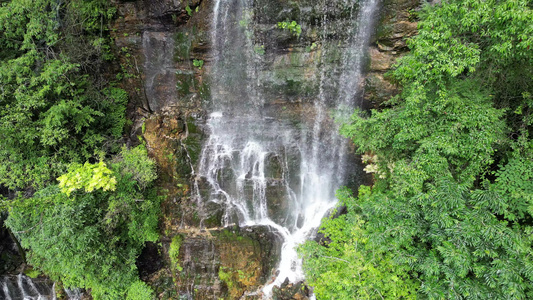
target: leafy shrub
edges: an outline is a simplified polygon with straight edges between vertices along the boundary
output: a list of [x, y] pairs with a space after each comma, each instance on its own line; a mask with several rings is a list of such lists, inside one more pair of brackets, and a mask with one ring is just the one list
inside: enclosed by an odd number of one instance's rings
[[278, 22], [277, 24], [278, 28], [288, 30], [296, 36], [300, 37], [302, 30], [301, 25], [300, 25], [295, 21], [284, 21], [282, 22]]
[[145, 188], [157, 178], [156, 169], [156, 164], [154, 160], [147, 158], [148, 154], [145, 145], [140, 145], [134, 148], [129, 149], [125, 146], [123, 146], [119, 156], [118, 155], [119, 163], [122, 167], [121, 171], [124, 175], [128, 174], [132, 176], [134, 180], [138, 183], [141, 189]]
[[[151, 180], [155, 179], [155, 169], [151, 168], [152, 173], [148, 173], [144, 167], [153, 163], [146, 155], [146, 151], [134, 151], [122, 150], [130, 157], [120, 159], [107, 169], [105, 163], [80, 165], [74, 167], [65, 180], [74, 183], [67, 185], [77, 189], [68, 188], [64, 193], [56, 184], [40, 190], [32, 198], [26, 199], [22, 198], [9, 202], [9, 216], [5, 223], [14, 233], [24, 248], [29, 249], [28, 258], [29, 263], [43, 271], [53, 279], [62, 281], [66, 287], [77, 287], [91, 289], [92, 296], [96, 299], [122, 299], [132, 284], [138, 281], [135, 261], [146, 241], [156, 241], [158, 237], [159, 198], [150, 186]], [[102, 168], [107, 179], [99, 182], [109, 182], [111, 178], [116, 179], [116, 189], [97, 189], [93, 183], [100, 181], [95, 179], [94, 168]], [[142, 177], [144, 189], [140, 188], [141, 184], [134, 179], [130, 172], [135, 173], [139, 170], [144, 172]], [[134, 161], [138, 163], [127, 165], [128, 172], [124, 172], [124, 161]], [[87, 180], [76, 181], [76, 174], [88, 173], [80, 177]], [[134, 290], [142, 289], [140, 283], [136, 283]], [[131, 157], [134, 153], [141, 156], [135, 158]]]
[[69, 172], [63, 175], [58, 178], [60, 188], [63, 193], [69, 195], [77, 189], [83, 189], [88, 193], [100, 188], [104, 191], [112, 191], [116, 189], [116, 178], [112, 176], [113, 172], [108, 168], [104, 162], [100, 162], [96, 164], [91, 164], [87, 162], [83, 165], [79, 164], [72, 164], [69, 168]]
[[193, 64], [196, 68], [197, 67], [201, 70], [204, 64], [204, 61], [203, 60], [199, 60], [195, 59], [193, 60]]
[[172, 238], [172, 239], [169, 250], [169, 255], [171, 262], [171, 267], [179, 272], [183, 271], [182, 270], [182, 266], [181, 268], [179, 261], [179, 256], [181, 245], [183, 241], [183, 237], [181, 235], [177, 235]]
[[107, 0], [76, 0], [64, 2], [49, 0], [14, 0], [3, 3], [0, 7], [0, 83], [2, 89], [0, 96], [0, 135], [2, 139], [0, 146], [0, 184], [11, 189], [32, 187], [41, 188], [65, 171], [68, 164], [72, 162], [80, 163], [96, 157], [95, 153], [115, 144], [108, 138], [120, 138], [125, 123], [126, 91], [103, 84], [102, 73], [103, 60], [111, 58], [109, 42], [105, 25], [115, 13], [115, 8]]
[[129, 287], [127, 295], [126, 300], [149, 300], [153, 298], [153, 290], [145, 283], [139, 280], [135, 282]]

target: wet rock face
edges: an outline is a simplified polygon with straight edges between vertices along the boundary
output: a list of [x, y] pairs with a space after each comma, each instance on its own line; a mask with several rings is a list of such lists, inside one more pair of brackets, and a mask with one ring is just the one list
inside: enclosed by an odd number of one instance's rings
[[[195, 81], [201, 81], [201, 73], [190, 69], [191, 61], [176, 61], [177, 40], [176, 35], [183, 30], [188, 31], [194, 27], [198, 33], [206, 29], [205, 21], [192, 25], [190, 12], [209, 0], [182, 1], [178, 0], [139, 0], [137, 1], [116, 1], [118, 12], [118, 17], [112, 25], [112, 36], [119, 51], [119, 57], [124, 83], [122, 87], [128, 91], [131, 99], [137, 106], [149, 112], [159, 112], [179, 104], [179, 96], [176, 92], [176, 86], [179, 80], [176, 74], [183, 70], [195, 77]], [[190, 51], [195, 51], [191, 47]]]
[[381, 19], [377, 28], [377, 32], [369, 51], [370, 60], [369, 69], [365, 82], [365, 107], [376, 107], [381, 103], [388, 100], [399, 92], [397, 87], [386, 78], [385, 73], [389, 71], [397, 60], [409, 50], [406, 44], [406, 40], [417, 33], [417, 25], [415, 16], [412, 12], [417, 10], [421, 4], [421, 0], [385, 0], [381, 12]]
[[310, 289], [306, 286], [304, 282], [300, 282], [292, 284], [287, 280], [279, 287], [274, 287], [273, 294], [272, 298], [276, 300], [308, 300], [311, 295]]
[[174, 48], [174, 44], [173, 34], [168, 32], [154, 32], [148, 31], [143, 33], [142, 39], [144, 60], [144, 84], [145, 94], [147, 98], [149, 107], [153, 111], [159, 111], [164, 107], [177, 103], [177, 96], [175, 91], [176, 79], [176, 69], [173, 62]]
[[[219, 229], [223, 212], [220, 205], [210, 203], [201, 208], [209, 212], [208, 216], [202, 215], [200, 205], [191, 192], [194, 188], [194, 173], [205, 137], [205, 108], [211, 106], [211, 93], [209, 72], [213, 67], [212, 49], [210, 32], [213, 0], [115, 0], [118, 10], [118, 17], [113, 25], [112, 30], [124, 79], [122, 86], [129, 92], [131, 101], [138, 111], [132, 118], [134, 122], [131, 138], [137, 141], [139, 136], [158, 163], [161, 193], [165, 198], [162, 204], [163, 215], [161, 220], [162, 246], [150, 245], [138, 261], [141, 274], [154, 288], [159, 299], [250, 299], [259, 298], [260, 287], [269, 282], [279, 257], [280, 239], [268, 229], [244, 229], [237, 231]], [[319, 74], [327, 78], [337, 78], [337, 67], [341, 62], [341, 51], [331, 51], [346, 38], [347, 19], [358, 9], [349, 10], [331, 1], [301, 0], [297, 1], [257, 0], [254, 5], [252, 23], [243, 22], [245, 32], [253, 32], [256, 57], [261, 63], [256, 71], [258, 91], [265, 96], [264, 111], [265, 116], [285, 118], [290, 126], [311, 126], [314, 118], [313, 102], [320, 90]], [[369, 73], [365, 81], [365, 99], [369, 106], [375, 106], [397, 93], [396, 87], [383, 76], [406, 50], [405, 38], [416, 34], [416, 25], [408, 11], [418, 7], [420, 0], [384, 0], [381, 21], [370, 50]], [[268, 201], [271, 215], [278, 221], [283, 219], [290, 208], [283, 197], [284, 192], [278, 183], [282, 168], [274, 155], [269, 160], [272, 167], [268, 170], [269, 186]], [[308, 292], [299, 284], [287, 284], [274, 291], [274, 299], [306, 299]], [[183, 236], [178, 252], [179, 268], [170, 261], [168, 254], [172, 238], [178, 235]], [[277, 28], [277, 22], [295, 20], [302, 26], [302, 35], [298, 37], [289, 31]], [[210, 193], [208, 188], [202, 189], [203, 182], [198, 180], [199, 193]], [[227, 72], [234, 72], [228, 65]], [[233, 174], [219, 174], [229, 177]]]
[[[281, 244], [279, 237], [267, 227], [220, 229], [220, 217], [214, 213], [212, 218], [203, 220], [199, 214], [199, 208], [190, 195], [191, 185], [190, 174], [199, 154], [203, 133], [197, 129], [191, 119], [186, 120], [179, 111], [148, 115], [135, 133], [143, 137], [148, 149], [158, 162], [160, 179], [159, 185], [167, 198], [162, 205], [163, 216], [161, 221], [162, 247], [152, 244], [148, 245], [139, 258], [137, 265], [142, 279], [147, 281], [154, 289], [159, 299], [237, 299], [246, 294], [257, 290], [272, 277], [270, 273], [278, 263]], [[177, 235], [179, 242], [174, 241]], [[254, 299], [252, 295], [246, 299]], [[272, 170], [274, 176], [277, 170]]]
[[182, 10], [183, 6], [182, 1], [178, 0], [144, 0], [143, 3], [147, 10], [150, 18], [170, 18], [171, 20], [171, 15], [178, 13]]
[[[254, 292], [259, 290], [263, 283], [270, 279], [270, 272], [277, 263], [279, 256], [280, 240], [269, 228], [264, 227], [244, 228], [199, 230], [192, 228], [179, 230], [179, 254], [173, 252], [175, 238], [162, 244], [169, 256], [176, 255], [175, 259], [170, 262], [166, 272], [162, 270], [152, 276], [151, 280], [160, 292], [160, 298], [167, 299], [161, 295], [165, 295], [172, 299], [238, 299], [242, 297], [249, 299], [261, 299], [260, 295], [253, 296]], [[169, 274], [176, 287], [169, 294], [168, 289], [161, 289], [168, 281]]]

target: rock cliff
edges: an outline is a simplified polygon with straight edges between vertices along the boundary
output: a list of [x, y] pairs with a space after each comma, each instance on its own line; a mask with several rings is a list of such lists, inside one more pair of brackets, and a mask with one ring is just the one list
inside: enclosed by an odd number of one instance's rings
[[405, 54], [409, 50], [406, 44], [406, 40], [417, 33], [416, 13], [421, 4], [421, 0], [385, 0], [381, 12], [381, 18], [376, 29], [376, 33], [373, 41], [369, 49], [370, 62], [365, 82], [365, 107], [376, 107], [381, 103], [389, 99], [398, 93], [397, 87], [386, 74], [393, 66], [398, 58]]
[[[211, 100], [209, 73], [212, 66], [210, 28], [214, 0], [145, 0], [116, 1], [118, 16], [111, 29], [121, 68], [122, 85], [130, 94], [132, 127], [131, 139], [145, 144], [159, 165], [161, 193], [165, 199], [162, 204], [161, 243], [148, 245], [138, 263], [142, 278], [153, 286], [159, 299], [260, 299], [260, 287], [269, 281], [279, 258], [280, 238], [267, 228], [220, 228], [221, 207], [212, 206], [208, 216], [203, 216], [198, 203], [191, 194], [195, 183], [195, 169], [205, 135], [205, 109]], [[289, 1], [275, 0], [256, 0], [252, 14], [253, 25], [244, 24], [254, 35], [255, 51], [262, 63], [257, 73], [258, 88], [268, 101], [265, 107], [265, 114], [284, 115], [295, 124], [313, 121], [312, 100], [320, 91], [319, 74], [334, 74], [340, 62], [340, 52], [330, 51], [346, 39], [348, 20], [354, 12], [330, 3], [310, 0]], [[365, 107], [376, 106], [398, 92], [396, 87], [384, 75], [406, 50], [405, 38], [416, 34], [416, 23], [412, 11], [420, 5], [419, 0], [385, 0], [380, 15], [380, 21], [369, 51], [368, 72], [364, 82]], [[299, 285], [287, 285], [274, 291], [275, 299], [306, 299], [309, 291]], [[303, 29], [300, 36], [278, 28], [277, 22], [296, 19]]]

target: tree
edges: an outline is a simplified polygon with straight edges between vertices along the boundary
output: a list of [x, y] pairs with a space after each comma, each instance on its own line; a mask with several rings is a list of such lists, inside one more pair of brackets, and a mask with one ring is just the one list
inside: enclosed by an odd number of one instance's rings
[[138, 279], [135, 262], [145, 242], [158, 240], [157, 226], [159, 210], [159, 199], [152, 184], [157, 176], [154, 162], [148, 158], [146, 149], [142, 146], [130, 150], [124, 147], [120, 150], [121, 140], [126, 118], [127, 93], [111, 84], [104, 74], [109, 73], [113, 57], [106, 25], [116, 10], [110, 1], [100, 0], [13, 0], [0, 2], [0, 146], [0, 189], [9, 189], [11, 195], [18, 194], [18, 198], [0, 201], [0, 207], [8, 209], [9, 215], [5, 223], [28, 252], [28, 262], [54, 279], [62, 281], [65, 286], [90, 289], [94, 299], [125, 299], [150, 298], [152, 290]]
[[94, 157], [99, 153], [108, 151], [104, 142], [121, 137], [125, 122], [126, 91], [109, 86], [101, 77], [103, 60], [110, 57], [109, 47], [101, 33], [106, 31], [100, 26], [113, 16], [114, 10], [107, 1], [99, 0], [84, 1], [14, 0], [0, 4], [0, 140], [0, 184], [11, 189], [35, 188], [42, 187], [67, 168], [70, 162], [83, 162]]
[[[327, 290], [327, 298], [335, 298], [343, 294], [331, 287], [330, 282], [355, 282], [353, 298], [399, 298], [386, 292], [393, 290], [396, 283], [386, 278], [408, 278], [403, 283], [417, 282], [417, 296], [432, 299], [527, 299], [533, 297], [532, 233], [533, 229], [533, 151], [531, 114], [533, 106], [533, 8], [530, 1], [520, 0], [489, 1], [473, 0], [448, 0], [434, 6], [426, 6], [420, 15], [419, 34], [408, 42], [412, 52], [401, 59], [391, 75], [403, 88], [401, 94], [368, 113], [356, 111], [350, 123], [343, 126], [342, 133], [354, 140], [359, 152], [371, 158], [376, 177], [373, 187], [361, 187], [357, 198], [341, 197], [349, 212], [338, 222], [342, 227], [325, 224], [324, 231], [331, 241], [322, 247], [311, 241], [304, 249], [306, 269], [318, 291]], [[348, 260], [353, 267], [332, 268], [323, 257], [323, 252], [336, 259]], [[376, 281], [365, 280], [377, 272], [373, 269], [363, 267], [371, 264], [381, 270], [391, 270]], [[328, 271], [329, 281], [317, 279], [310, 267]], [[355, 292], [372, 289], [380, 290], [379, 294], [361, 296]], [[352, 251], [358, 251], [358, 262], [346, 258]], [[356, 238], [346, 239], [351, 230], [357, 230]]]
[[[314, 242], [307, 242], [298, 250], [303, 256], [307, 283], [314, 287], [313, 291], [318, 299], [415, 299], [418, 283], [415, 279], [410, 277], [409, 268], [403, 267], [395, 263], [393, 256], [376, 246], [373, 241], [368, 239], [365, 233], [365, 221], [357, 207], [356, 200], [352, 197], [348, 189], [338, 190], [337, 196], [343, 205], [348, 208], [347, 213], [336, 218], [326, 219], [323, 223], [322, 231], [329, 242], [322, 244]], [[369, 193], [369, 188], [363, 188], [359, 193]]]
[[[76, 189], [64, 188], [54, 185], [40, 190], [30, 199], [22, 198], [9, 202], [9, 216], [5, 223], [14, 233], [24, 248], [29, 249], [28, 258], [29, 263], [43, 271], [54, 280], [61, 280], [66, 287], [78, 287], [90, 289], [94, 299], [123, 299], [129, 290], [143, 290], [143, 294], [151, 293], [147, 286], [139, 282], [135, 261], [146, 241], [156, 241], [158, 237], [157, 227], [159, 211], [159, 199], [151, 185], [155, 176], [155, 163], [147, 157], [144, 146], [131, 150], [123, 149], [120, 157], [107, 169], [104, 163], [88, 164], [74, 168], [62, 178], [69, 180], [76, 173], [89, 180], [82, 180], [76, 183]], [[153, 180], [143, 182], [133, 179], [136, 173], [144, 170], [132, 166], [144, 165], [151, 170], [149, 176]], [[95, 180], [105, 183], [99, 188], [87, 189]], [[106, 189], [110, 182], [114, 182], [116, 189]], [[107, 174], [102, 177], [97, 174]], [[133, 157], [133, 153], [140, 154]], [[91, 174], [85, 177], [84, 173]]]

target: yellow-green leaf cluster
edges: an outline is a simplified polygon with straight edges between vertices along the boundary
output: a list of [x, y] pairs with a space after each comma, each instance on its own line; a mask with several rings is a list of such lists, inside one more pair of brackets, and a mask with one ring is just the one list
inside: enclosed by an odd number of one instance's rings
[[78, 189], [82, 189], [86, 192], [91, 192], [97, 189], [101, 189], [104, 191], [114, 191], [116, 188], [117, 181], [111, 170], [107, 168], [107, 164], [101, 161], [99, 163], [93, 164], [87, 162], [83, 165], [79, 164], [74, 164], [69, 168], [69, 172], [57, 178], [62, 192], [70, 196], [72, 192]]

